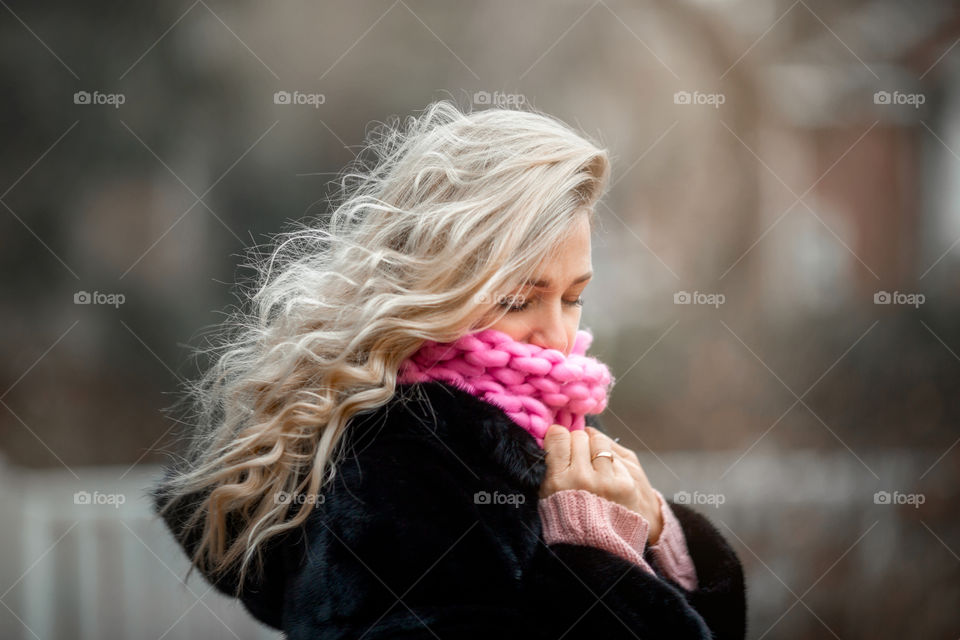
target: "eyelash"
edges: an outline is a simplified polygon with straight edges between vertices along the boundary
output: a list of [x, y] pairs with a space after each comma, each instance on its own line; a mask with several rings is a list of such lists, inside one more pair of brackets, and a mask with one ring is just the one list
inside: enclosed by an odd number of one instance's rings
[[[529, 305], [529, 301], [526, 299], [522, 305], [517, 305], [509, 306], [505, 303], [500, 304], [503, 307], [508, 307], [509, 312], [516, 312], [523, 311]], [[578, 295], [578, 298], [574, 301], [563, 300], [563, 303], [573, 307], [582, 307], [584, 303], [583, 297]]]

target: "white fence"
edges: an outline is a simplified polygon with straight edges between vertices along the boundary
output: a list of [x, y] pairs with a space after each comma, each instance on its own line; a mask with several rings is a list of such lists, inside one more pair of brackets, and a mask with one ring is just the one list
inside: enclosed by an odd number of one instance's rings
[[160, 640], [223, 638], [258, 640], [282, 638], [281, 634], [253, 620], [238, 601], [221, 596], [195, 571], [187, 584], [182, 581], [188, 567], [187, 558], [164, 525], [152, 512], [144, 491], [159, 474], [159, 467], [137, 467], [127, 473], [127, 467], [105, 467], [34, 471], [9, 468], [1, 469], [0, 500], [0, 543], [3, 549], [0, 577], [0, 638], [41, 640], [65, 638], [80, 640], [145, 639]]

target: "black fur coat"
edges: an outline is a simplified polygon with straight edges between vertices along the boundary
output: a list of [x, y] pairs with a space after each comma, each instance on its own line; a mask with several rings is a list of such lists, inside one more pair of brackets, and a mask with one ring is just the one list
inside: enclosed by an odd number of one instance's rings
[[[746, 632], [746, 599], [742, 567], [733, 549], [706, 517], [682, 504], [669, 503], [684, 531], [700, 585], [692, 593], [663, 576], [649, 550], [644, 554], [659, 578], [609, 552], [588, 546], [543, 543], [537, 506], [538, 490], [546, 469], [542, 448], [501, 410], [453, 386], [438, 382], [399, 385], [397, 395], [380, 409], [353, 417], [347, 434], [349, 455], [303, 528], [272, 539], [265, 553], [266, 570], [260, 581], [248, 580], [240, 599], [257, 619], [284, 632], [291, 640], [411, 638], [523, 638], [742, 639]], [[221, 592], [236, 596], [238, 583], [225, 578], [214, 584]], [[181, 535], [180, 516], [175, 511], [165, 519], [172, 532]], [[183, 546], [189, 554], [194, 539], [188, 532]], [[603, 430], [595, 416], [587, 422]]]

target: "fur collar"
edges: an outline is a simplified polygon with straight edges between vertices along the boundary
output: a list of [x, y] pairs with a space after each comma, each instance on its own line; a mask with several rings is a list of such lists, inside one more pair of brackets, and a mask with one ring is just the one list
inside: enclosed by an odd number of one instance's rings
[[[348, 447], [353, 446], [363, 447], [374, 438], [412, 437], [433, 439], [438, 447], [448, 449], [465, 463], [478, 462], [485, 457], [488, 465], [491, 461], [517, 486], [529, 493], [538, 491], [546, 471], [545, 453], [530, 433], [510, 419], [503, 410], [447, 382], [434, 381], [422, 383], [399, 383], [394, 397], [384, 405], [370, 412], [356, 415], [345, 438]], [[389, 416], [389, 432], [383, 432]]]

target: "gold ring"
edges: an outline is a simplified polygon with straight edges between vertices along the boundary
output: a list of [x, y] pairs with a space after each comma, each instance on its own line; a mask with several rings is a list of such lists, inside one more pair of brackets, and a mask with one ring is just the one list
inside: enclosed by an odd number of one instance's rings
[[613, 459], [614, 455], [611, 451], [607, 450], [601, 450], [591, 457], [591, 462], [600, 457], [605, 457]]

